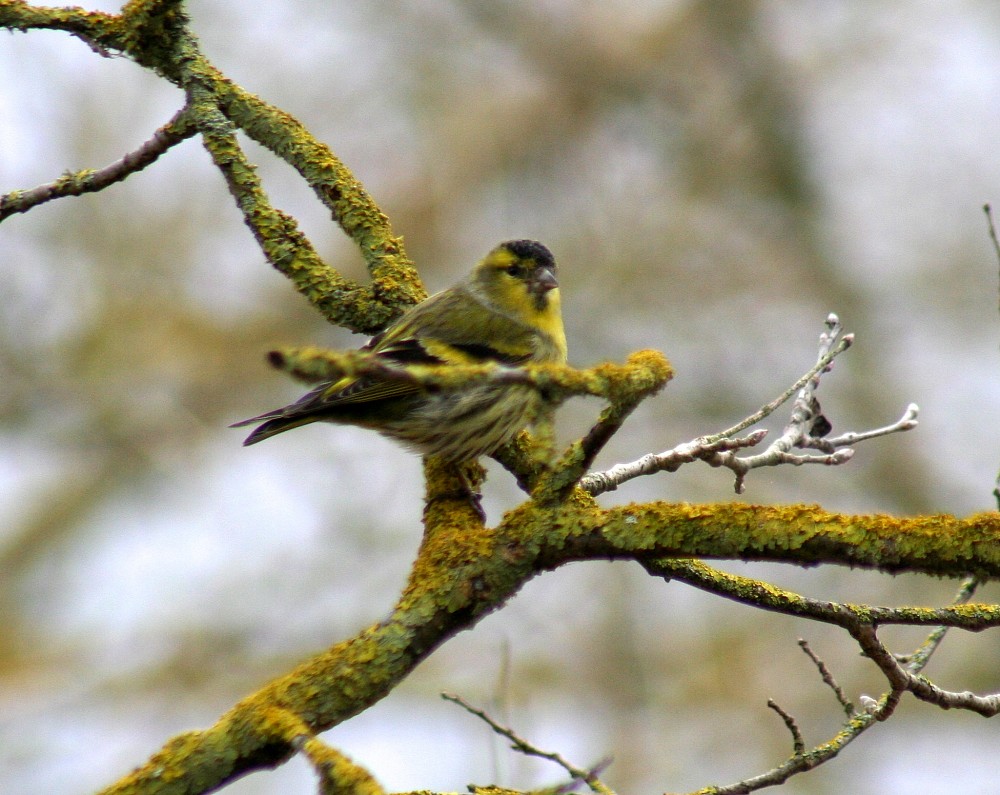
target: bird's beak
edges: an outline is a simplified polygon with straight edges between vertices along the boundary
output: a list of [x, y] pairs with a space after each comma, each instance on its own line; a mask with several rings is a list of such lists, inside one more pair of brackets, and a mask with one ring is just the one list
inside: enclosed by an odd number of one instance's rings
[[550, 268], [542, 267], [537, 270], [532, 280], [532, 292], [542, 295], [558, 287], [558, 282], [554, 273]]

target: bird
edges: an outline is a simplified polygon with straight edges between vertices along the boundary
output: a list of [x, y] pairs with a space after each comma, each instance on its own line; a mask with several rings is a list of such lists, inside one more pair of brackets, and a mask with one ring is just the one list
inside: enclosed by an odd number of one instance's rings
[[[463, 280], [412, 307], [361, 348], [389, 365], [472, 365], [492, 363], [515, 368], [531, 363], [566, 363], [567, 347], [562, 317], [556, 263], [549, 249], [534, 240], [509, 240], [494, 247]], [[480, 383], [454, 389], [434, 389], [412, 382], [365, 374], [344, 376], [321, 384], [290, 405], [235, 423], [230, 428], [260, 423], [243, 442], [252, 445], [293, 428], [319, 421], [359, 426], [376, 431], [419, 454], [459, 464], [494, 452], [535, 420], [544, 403], [540, 393], [529, 384]]]

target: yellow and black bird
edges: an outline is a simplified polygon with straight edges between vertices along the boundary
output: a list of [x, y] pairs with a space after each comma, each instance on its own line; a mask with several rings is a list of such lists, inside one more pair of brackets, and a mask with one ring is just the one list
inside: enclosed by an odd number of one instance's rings
[[[362, 348], [395, 365], [426, 364], [439, 365], [497, 363], [513, 367], [535, 362], [565, 363], [567, 352], [554, 257], [544, 245], [527, 239], [503, 242], [482, 259], [464, 280], [411, 308]], [[535, 420], [542, 398], [532, 386], [520, 384], [475, 384], [463, 389], [432, 390], [415, 383], [364, 375], [346, 377], [322, 384], [291, 405], [238, 423], [232, 427], [261, 423], [243, 443], [249, 445], [304, 424], [321, 421], [367, 427], [396, 440], [422, 455], [435, 455], [456, 463], [471, 460], [494, 451]]]

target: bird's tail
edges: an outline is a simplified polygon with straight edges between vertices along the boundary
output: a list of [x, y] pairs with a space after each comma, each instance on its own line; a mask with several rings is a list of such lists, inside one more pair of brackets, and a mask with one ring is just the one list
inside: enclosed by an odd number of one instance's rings
[[244, 440], [243, 445], [248, 446], [259, 442], [290, 429], [314, 422], [319, 418], [315, 416], [296, 416], [290, 417], [279, 411], [264, 414], [232, 424], [228, 427], [241, 427], [260, 422], [261, 424], [251, 432], [249, 436]]

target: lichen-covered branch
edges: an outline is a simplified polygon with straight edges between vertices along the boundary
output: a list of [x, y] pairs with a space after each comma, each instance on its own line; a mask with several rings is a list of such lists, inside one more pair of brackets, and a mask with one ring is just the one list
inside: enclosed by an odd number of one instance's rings
[[[234, 85], [206, 60], [189, 28], [181, 0], [134, 0], [125, 5], [120, 15], [88, 12], [78, 8], [38, 7], [10, 0], [0, 5], [0, 26], [11, 30], [56, 29], [75, 35], [99, 52], [122, 54], [183, 88], [189, 97], [182, 127], [158, 133], [136, 153], [100, 172], [79, 172], [30, 191], [12, 191], [2, 201], [0, 218], [51, 198], [98, 190], [146, 166], [182, 132], [186, 137], [197, 131], [223, 174], [239, 208], [270, 263], [291, 279], [296, 288], [333, 323], [359, 332], [374, 333], [427, 294], [399, 239], [393, 234], [388, 219], [346, 167], [326, 146], [316, 141], [295, 119]], [[332, 216], [357, 245], [368, 266], [373, 282], [367, 287], [345, 278], [320, 259], [291, 217], [273, 207], [234, 133], [240, 129], [297, 168], [331, 211]]]
[[402, 381], [440, 390], [462, 389], [483, 383], [531, 385], [544, 394], [547, 401], [557, 405], [576, 395], [589, 395], [606, 398], [612, 404], [633, 402], [664, 386], [672, 375], [672, 368], [660, 352], [649, 350], [632, 353], [624, 365], [605, 363], [584, 370], [557, 364], [536, 364], [519, 367], [507, 367], [499, 364], [434, 366], [430, 365], [401, 366], [387, 362], [384, 358], [364, 350], [336, 351], [312, 347], [302, 348], [287, 348], [271, 352], [267, 357], [272, 366], [285, 371], [306, 382], [319, 382], [366, 375], [376, 376], [380, 379]]
[[[295, 744], [274, 720], [275, 709], [293, 714], [315, 735], [378, 702], [435, 647], [502, 605], [536, 574], [578, 560], [636, 559], [655, 572], [677, 579], [686, 576], [682, 567], [664, 568], [661, 559], [684, 557], [732, 557], [814, 564], [819, 561], [849, 565], [954, 575], [967, 569], [1000, 576], [1000, 515], [988, 514], [962, 519], [946, 516], [905, 519], [830, 514], [809, 506], [687, 505], [660, 504], [603, 509], [579, 489], [559, 504], [530, 501], [506, 515], [499, 525], [487, 529], [462, 490], [460, 477], [443, 464], [429, 460], [427, 478], [436, 489], [427, 502], [425, 538], [406, 588], [391, 616], [307, 662], [237, 705], [209, 730], [184, 734], [170, 743], [137, 772], [108, 789], [107, 793], [154, 793], [158, 775], [190, 781], [190, 788], [173, 791], [201, 792], [254, 769], [271, 765], [295, 752]], [[861, 606], [798, 604], [786, 594], [759, 583], [743, 593], [744, 582], [724, 580], [726, 595], [773, 609], [819, 617], [844, 626], [849, 621], [930, 623], [938, 619], [969, 629], [1000, 624], [1000, 606], [957, 606], [933, 612], [919, 608], [866, 610]], [[863, 723], [874, 719], [865, 712], [852, 720]]]
[[525, 490], [541, 501], [562, 498], [577, 484], [597, 453], [641, 401], [662, 389], [674, 373], [670, 365], [660, 352], [649, 350], [632, 353], [624, 365], [605, 363], [583, 370], [556, 364], [543, 364], [512, 368], [495, 364], [460, 366], [394, 365], [367, 351], [331, 351], [312, 347], [283, 349], [269, 353], [270, 364], [308, 382], [327, 381], [349, 376], [370, 375], [382, 379], [411, 382], [435, 390], [463, 389], [479, 383], [532, 385], [541, 393], [551, 409], [573, 396], [586, 395], [601, 397], [608, 401], [597, 422], [585, 437], [573, 443], [553, 461], [542, 455], [543, 460], [525, 448], [515, 455], [499, 454], [498, 459], [515, 473]]
[[393, 234], [389, 220], [341, 160], [324, 144], [316, 139], [291, 115], [267, 103], [217, 73], [213, 84], [220, 110], [247, 135], [294, 167], [330, 211], [333, 218], [357, 245], [368, 266], [375, 296], [387, 306], [404, 307], [414, 304], [426, 296], [412, 265], [404, 253], [401, 239]]
[[972, 574], [989, 578], [1000, 577], [1000, 513], [980, 513], [961, 520], [947, 514], [900, 518], [883, 515], [855, 516], [828, 512], [815, 505], [764, 506], [734, 503], [724, 504], [651, 503], [623, 506], [581, 516], [581, 523], [596, 522], [566, 540], [585, 557], [598, 551], [612, 556], [620, 550], [648, 557], [738, 558], [744, 560], [763, 560], [811, 565], [825, 563], [867, 568], [894, 573], [908, 571], [956, 577]]
[[124, 52], [125, 46], [121, 17], [103, 12], [89, 11], [74, 6], [52, 7], [32, 5], [24, 0], [4, 0], [0, 5], [0, 26], [14, 31], [23, 32], [30, 30], [57, 30], [69, 33], [80, 38], [89, 44], [96, 44], [105, 50]]
[[[770, 702], [793, 737], [792, 757], [764, 774], [707, 793], [742, 793], [769, 786], [830, 759], [864, 730], [890, 717], [905, 692], [939, 706], [993, 715], [1000, 711], [1000, 696], [945, 691], [920, 674], [948, 627], [976, 631], [1000, 625], [1000, 605], [958, 603], [942, 607], [881, 607], [809, 599], [759, 581], [717, 571], [699, 559], [761, 560], [807, 566], [823, 563], [885, 571], [1000, 578], [1000, 515], [902, 517], [837, 515], [809, 505], [776, 506], [651, 503], [602, 509], [593, 497], [629, 480], [699, 460], [734, 471], [739, 492], [749, 471], [762, 466], [845, 463], [854, 451], [848, 446], [916, 426], [916, 405], [886, 427], [834, 436], [814, 394], [823, 376], [852, 340], [832, 314], [820, 339], [818, 362], [783, 394], [729, 429], [587, 476], [595, 457], [640, 402], [661, 389], [673, 375], [668, 361], [656, 351], [639, 351], [623, 365], [605, 364], [583, 370], [549, 364], [522, 368], [392, 366], [363, 351], [282, 350], [271, 355], [272, 364], [308, 381], [367, 374], [407, 381], [435, 390], [463, 389], [472, 383], [529, 384], [554, 408], [574, 395], [597, 395], [608, 403], [588, 433], [557, 454], [523, 434], [496, 454], [531, 497], [490, 528], [468, 492], [483, 478], [477, 464], [455, 467], [433, 459], [425, 461], [427, 492], [422, 546], [391, 615], [305, 662], [234, 706], [210, 728], [178, 735], [141, 767], [107, 789], [105, 793], [198, 793], [212, 791], [240, 776], [302, 753], [316, 769], [322, 792], [383, 795], [374, 777], [317, 737], [387, 696], [432, 650], [503, 604], [539, 573], [581, 560], [635, 560], [653, 575], [678, 581], [757, 608], [833, 624], [846, 630], [884, 675], [890, 688], [878, 701], [862, 697], [857, 712], [821, 660], [804, 646], [848, 717], [837, 736], [809, 751], [792, 712]], [[100, 190], [141, 170], [183, 139], [198, 134], [265, 256], [329, 321], [357, 331], [374, 333], [426, 294], [387, 218], [342, 162], [292, 117], [232, 83], [206, 60], [189, 28], [183, 0], [130, 0], [118, 15], [0, 0], [0, 26], [11, 30], [58, 29], [77, 37], [100, 54], [125, 56], [184, 89], [186, 107], [139, 148], [100, 171], [83, 171], [0, 198], [0, 219], [55, 198]], [[241, 131], [295, 168], [364, 256], [373, 282], [366, 286], [347, 279], [320, 258], [293, 218], [274, 206], [239, 141]], [[884, 623], [937, 627], [924, 645], [904, 659], [891, 654], [877, 635]], [[759, 455], [745, 454], [764, 440], [764, 431], [738, 435], [791, 400], [790, 419], [779, 437]], [[597, 793], [609, 791], [596, 775], [521, 741], [522, 750], [552, 759]]]
[[786, 615], [806, 618], [847, 628], [858, 624], [951, 627], [974, 631], [1000, 626], [1000, 604], [966, 604], [966, 599], [957, 599], [951, 604], [940, 607], [900, 606], [894, 607], [834, 602], [805, 597], [762, 581], [722, 571], [697, 560], [657, 559], [642, 562], [643, 567], [652, 575], [673, 581], [681, 581], [705, 591], [754, 607]]
[[[834, 693], [840, 706], [846, 710], [846, 720], [834, 737], [807, 750], [795, 719], [770, 700], [767, 706], [779, 712], [794, 737], [793, 753], [788, 759], [765, 772], [725, 786], [706, 787], [690, 795], [743, 795], [780, 784], [831, 760], [863, 733], [891, 717], [904, 693], [911, 692], [917, 697], [945, 708], [964, 708], [989, 717], [996, 714], [1000, 705], [1000, 696], [977, 696], [971, 693], [949, 693], [938, 688], [919, 674], [944, 636], [945, 627], [938, 627], [919, 648], [909, 655], [892, 655], [877, 638], [876, 627], [879, 622], [858, 609], [845, 612], [831, 612], [831, 616], [857, 640], [863, 652], [876, 663], [886, 676], [891, 688], [877, 699], [861, 695], [862, 710], [856, 712], [824, 663], [803, 640], [798, 643], [815, 664], [823, 681]], [[685, 579], [698, 587], [731, 577], [698, 564], [690, 565], [678, 562], [676, 579]], [[968, 578], [961, 586], [950, 608], [960, 607], [974, 593], [976, 581]], [[737, 590], [745, 593], [751, 580], [741, 579]], [[819, 613], [828, 611], [830, 603], [816, 603], [815, 608]], [[814, 601], [789, 593], [790, 601]], [[900, 608], [905, 612], [924, 610], [920, 608]], [[988, 606], [991, 611], [1000, 610], [1000, 606]], [[718, 592], [713, 585], [707, 589]]]

